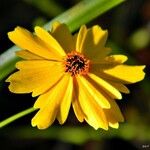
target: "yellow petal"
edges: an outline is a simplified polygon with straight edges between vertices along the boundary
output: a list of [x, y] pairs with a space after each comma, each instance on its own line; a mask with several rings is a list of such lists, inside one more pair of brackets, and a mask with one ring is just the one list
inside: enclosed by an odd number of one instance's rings
[[[89, 56], [86, 54], [84, 55], [91, 60], [92, 63], [96, 63], [100, 61], [100, 63], [102, 59], [103, 60], [106, 56], [107, 55], [111, 52], [111, 48], [105, 47], [104, 47], [101, 49], [100, 50], [97, 54], [93, 54], [93, 57], [92, 54], [90, 59]], [[96, 53], [96, 52], [95, 51], [95, 53]], [[89, 55], [90, 55], [90, 54], [89, 53]], [[95, 56], [94, 57], [94, 55], [95, 55]]]
[[60, 103], [60, 107], [57, 115], [57, 118], [60, 124], [63, 124], [66, 120], [69, 112], [72, 99], [73, 85], [73, 81], [71, 76], [70, 76], [67, 87], [68, 88], [64, 89], [65, 93], [64, 91], [64, 97], [63, 95], [62, 99]]
[[21, 61], [16, 64], [16, 67], [21, 70], [11, 75], [6, 81], [11, 83], [10, 84], [9, 87], [10, 91], [14, 92], [15, 93], [28, 93], [33, 92], [33, 96], [37, 96], [37, 95], [41, 94], [47, 90], [57, 82], [61, 77], [63, 75], [64, 69], [61, 63], [59, 62], [54, 62], [43, 60], [37, 60], [33, 61]]
[[108, 101], [107, 102], [107, 98], [104, 98], [106, 97], [102, 95], [101, 92], [96, 89], [88, 80], [81, 76], [80, 76], [78, 80], [78, 82], [79, 80], [82, 87], [88, 94], [89, 95], [90, 95], [94, 102], [95, 100], [99, 106], [103, 108], [110, 108], [110, 105]]
[[[53, 96], [57, 96], [57, 99], [56, 101], [55, 100], [56, 98], [54, 98], [52, 99], [56, 102], [60, 104], [61, 101], [65, 93], [65, 88], [69, 87], [67, 85], [70, 78], [68, 77], [70, 76], [64, 75], [54, 86], [50, 88], [47, 92], [40, 96], [39, 97], [36, 101], [34, 105], [34, 108], [44, 108], [45, 104], [46, 106], [47, 104], [51, 99], [51, 95], [53, 97]], [[60, 88], [61, 88], [61, 90], [57, 90]], [[60, 98], [60, 101], [57, 101], [59, 100]], [[59, 91], [59, 95], [58, 93]], [[63, 87], [60, 87], [61, 86]]]
[[119, 123], [117, 122], [113, 123], [109, 122], [109, 126], [113, 128], [118, 129], [119, 127]]
[[27, 30], [23, 28], [19, 27], [16, 27], [14, 31], [8, 33], [9, 39], [12, 41], [18, 46], [23, 49], [25, 49], [39, 56], [43, 57], [47, 59], [59, 60], [62, 59], [60, 56], [55, 54], [52, 50], [53, 49], [49, 49], [47, 45], [36, 36], [31, 33]]
[[59, 23], [60, 22], [54, 22], [52, 26], [52, 28], [51, 32], [52, 36], [56, 39], [65, 51], [67, 53], [68, 53], [75, 50], [75, 44], [73, 40], [73, 37], [67, 26], [67, 25]]
[[[39, 107], [40, 109], [39, 111], [32, 120], [32, 126], [36, 126], [40, 129], [44, 129], [48, 127], [53, 123], [55, 119], [60, 106], [61, 101], [64, 96], [65, 91], [68, 86], [68, 81], [69, 83], [70, 76], [65, 75], [54, 87], [47, 92], [40, 96], [37, 100], [34, 106], [35, 108]], [[59, 95], [58, 93], [59, 91]]]
[[96, 25], [91, 28], [87, 30], [83, 28], [83, 30], [81, 27], [81, 35], [79, 30], [78, 38], [79, 37], [77, 40], [77, 46], [75, 47], [79, 48], [80, 53], [81, 52], [88, 58], [92, 61], [96, 61], [101, 59], [105, 57], [110, 51], [110, 49], [108, 48], [104, 48], [105, 42], [106, 44], [107, 36], [108, 34], [106, 30], [102, 30], [98, 25]]
[[121, 92], [124, 93], [129, 94], [130, 92], [128, 88], [124, 85], [122, 83], [114, 82], [110, 80], [106, 80], [105, 78], [105, 80], [117, 89]]
[[78, 100], [76, 99], [72, 101], [72, 104], [74, 112], [79, 122], [83, 122], [85, 117], [85, 116], [82, 110]]
[[91, 73], [89, 73], [88, 76], [92, 79], [106, 92], [111, 96], [114, 98], [118, 99], [122, 99], [122, 96], [120, 92], [114, 87], [110, 84], [108, 83], [110, 82], [107, 82], [101, 78]]
[[85, 37], [87, 32], [87, 29], [85, 25], [82, 25], [80, 28], [78, 35], [77, 33], [76, 46], [76, 51], [82, 53], [82, 46], [84, 42]]
[[140, 81], [144, 78], [145, 74], [143, 71], [143, 68], [144, 70], [145, 66], [134, 66], [122, 65], [118, 65], [114, 67], [109, 69], [103, 70], [104, 73], [111, 76], [116, 78], [116, 80], [117, 82], [117, 79], [122, 80], [123, 83], [129, 83], [127, 84], [134, 83]]
[[51, 103], [53, 105], [51, 109], [50, 108], [49, 106], [44, 107], [44, 108], [39, 110], [38, 112], [33, 118], [31, 122], [31, 123], [33, 127], [37, 126], [39, 130], [40, 129], [45, 129], [49, 127], [54, 121], [55, 120], [58, 108], [57, 107], [54, 103], [55, 102]]
[[75, 82], [74, 83], [74, 88], [73, 99], [72, 104], [74, 112], [77, 118], [80, 122], [83, 122], [85, 117], [85, 116], [82, 109], [81, 108], [78, 98], [78, 88]]
[[65, 56], [66, 55], [63, 49], [58, 42], [59, 41], [55, 41], [57, 40], [48, 32], [42, 28], [37, 26], [35, 28], [35, 32], [38, 37], [43, 41], [44, 41], [49, 48], [49, 49], [55, 53], [60, 54], [58, 55]]
[[126, 60], [127, 62], [128, 57], [124, 55], [112, 55], [105, 57], [104, 60], [101, 60], [103, 61], [99, 63], [107, 63], [105, 64], [110, 63], [112, 64], [113, 63], [117, 64], [121, 64], [125, 62]]
[[39, 60], [43, 59], [43, 58], [35, 54], [30, 52], [31, 51], [25, 50], [19, 50], [21, 51], [17, 51], [16, 54], [18, 56], [24, 59], [31, 60]]
[[80, 79], [80, 77], [77, 77], [78, 87], [78, 97], [80, 105], [85, 115], [85, 119], [89, 125], [90, 125], [94, 128], [96, 129], [101, 128], [105, 129], [106, 131], [108, 128], [108, 123], [106, 119], [105, 115], [102, 109], [97, 102], [97, 101], [94, 100], [92, 96], [88, 93]]
[[91, 63], [90, 73], [91, 72], [99, 72], [107, 69], [114, 68], [114, 67], [123, 63], [127, 60], [127, 56], [123, 55], [111, 55], [106, 57], [102, 59], [101, 59], [96, 62], [96, 61]]
[[77, 40], [78, 34], [76, 32], [73, 36], [73, 40], [75, 45], [74, 44], [75, 50], [77, 50], [76, 47]]
[[104, 112], [109, 123], [110, 126], [110, 124], [113, 125], [114, 123], [114, 127], [116, 123], [119, 122], [123, 122], [124, 120], [124, 118], [118, 106], [115, 101], [115, 100], [112, 99], [108, 97], [108, 100], [111, 106], [111, 108], [109, 109], [103, 109]]

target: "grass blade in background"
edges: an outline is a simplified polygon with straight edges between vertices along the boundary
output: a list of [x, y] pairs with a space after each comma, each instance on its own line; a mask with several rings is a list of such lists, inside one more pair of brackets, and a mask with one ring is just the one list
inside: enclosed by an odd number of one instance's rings
[[35, 7], [46, 15], [50, 17], [55, 16], [63, 12], [64, 10], [64, 9], [59, 3], [54, 0], [24, 0], [25, 2]]

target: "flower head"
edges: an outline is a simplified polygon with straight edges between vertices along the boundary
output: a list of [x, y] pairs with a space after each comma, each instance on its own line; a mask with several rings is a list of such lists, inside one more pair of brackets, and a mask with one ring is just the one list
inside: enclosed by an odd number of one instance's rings
[[121, 111], [115, 101], [115, 99], [122, 99], [121, 93], [129, 93], [129, 91], [125, 84], [129, 84], [137, 82], [144, 78], [144, 71], [143, 73], [144, 66], [130, 66], [122, 64], [127, 60], [127, 57], [123, 55], [108, 55], [112, 49], [105, 47], [107, 36], [107, 31], [102, 29], [97, 25], [94, 26], [88, 29], [85, 25], [81, 26], [79, 33], [72, 35], [66, 25], [56, 22], [52, 25], [52, 28], [50, 32], [45, 31], [42, 27], [35, 27], [35, 35], [25, 29], [18, 27], [13, 31], [8, 33], [9, 39], [22, 49], [16, 53], [18, 56], [24, 59], [24, 60], [17, 62], [16, 67], [18, 71], [8, 77], [7, 82], [10, 82], [9, 88], [11, 92], [18, 93], [32, 93], [32, 97], [39, 96], [34, 104], [34, 108], [39, 108], [39, 110], [32, 120], [32, 126], [36, 126], [40, 129], [44, 129], [50, 126], [56, 118], [61, 125], [66, 121], [71, 105], [77, 118], [80, 122], [86, 121], [90, 125], [96, 129], [101, 128], [107, 130], [109, 126], [114, 128], [118, 128], [120, 122], [124, 121]]

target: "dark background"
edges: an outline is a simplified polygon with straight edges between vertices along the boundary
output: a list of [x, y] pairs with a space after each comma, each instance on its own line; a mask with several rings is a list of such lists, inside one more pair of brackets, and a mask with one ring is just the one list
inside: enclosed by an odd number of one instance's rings
[[[128, 64], [148, 65], [145, 70], [147, 75], [142, 82], [128, 86], [131, 92], [129, 95], [123, 94], [123, 100], [119, 101], [118, 103], [126, 119], [125, 123], [120, 124], [120, 128], [118, 130], [114, 129], [110, 129], [109, 131], [104, 131], [100, 129], [96, 131], [85, 123], [81, 124], [77, 121], [72, 110], [67, 121], [63, 126], [59, 125], [57, 121], [49, 128], [43, 131], [31, 127], [30, 122], [31, 118], [34, 116], [35, 112], [20, 119], [5, 127], [0, 130], [0, 150], [7, 150], [33, 149], [42, 150], [73, 150], [77, 149], [82, 150], [114, 150], [126, 148], [127, 150], [150, 149], [150, 93], [150, 79], [149, 81], [150, 69], [150, 0], [127, 0], [127, 1], [87, 24], [89, 27], [95, 24], [98, 24], [109, 31], [109, 40], [108, 45], [111, 45], [114, 53], [122, 54], [126, 54], [129, 58]], [[50, 20], [54, 17], [76, 4], [80, 0], [55, 0], [52, 4], [51, 0], [0, 0], [0, 54], [12, 46], [14, 44], [7, 38], [7, 32], [11, 31], [17, 26], [21, 26], [33, 31], [34, 25], [42, 25]], [[30, 107], [34, 104], [35, 99], [29, 94], [21, 95], [13, 94], [8, 91], [8, 84], [3, 81], [0, 82], [0, 121], [12, 115]]]

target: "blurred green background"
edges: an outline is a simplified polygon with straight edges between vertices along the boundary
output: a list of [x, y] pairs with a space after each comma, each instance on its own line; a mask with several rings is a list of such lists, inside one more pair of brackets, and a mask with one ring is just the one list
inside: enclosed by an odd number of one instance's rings
[[[76, 119], [72, 110], [69, 115], [67, 121], [63, 126], [59, 125], [57, 121], [49, 128], [41, 131], [31, 127], [30, 122], [31, 118], [34, 116], [35, 112], [20, 119], [5, 127], [0, 130], [0, 149], [3, 150], [25, 150], [29, 149], [46, 150], [110, 150], [124, 149], [130, 150], [150, 149], [150, 82], [149, 78], [150, 74], [150, 0], [127, 0], [125, 2], [90, 22], [86, 25], [89, 27], [95, 24], [99, 24], [104, 29], [108, 29], [109, 33], [109, 39], [107, 44], [112, 47], [113, 53], [120, 54], [124, 54], [129, 57], [128, 64], [148, 65], [145, 70], [147, 75], [144, 80], [139, 83], [128, 86], [131, 92], [129, 95], [123, 94], [123, 100], [117, 101], [125, 117], [125, 123], [121, 123], [119, 129], [110, 129], [108, 132], [100, 129], [96, 131], [85, 123], [81, 124]], [[33, 32], [34, 25], [43, 25], [59, 14], [63, 12], [81, 1], [79, 0], [0, 0], [0, 54], [13, 45], [9, 40], [6, 33], [12, 30], [18, 25], [26, 28]], [[0, 82], [0, 121], [12, 115], [32, 106], [35, 100], [30, 94], [21, 95], [13, 94], [8, 91], [8, 84], [4, 82], [5, 79]]]

